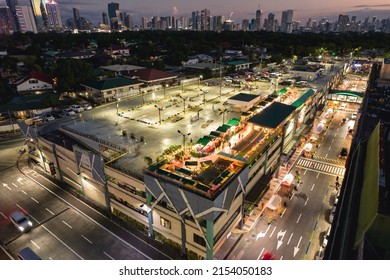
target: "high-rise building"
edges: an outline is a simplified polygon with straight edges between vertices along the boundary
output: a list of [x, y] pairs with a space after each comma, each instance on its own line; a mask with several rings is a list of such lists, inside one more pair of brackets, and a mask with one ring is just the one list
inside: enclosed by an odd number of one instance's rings
[[105, 25], [109, 25], [108, 18], [108, 17], [107, 13], [103, 12], [102, 15], [102, 23]]
[[292, 33], [293, 12], [293, 10], [282, 11], [281, 26], [280, 31], [286, 33]]
[[127, 29], [132, 30], [133, 28], [133, 21], [132, 17], [128, 14], [127, 13], [124, 19], [124, 25]]
[[144, 30], [148, 29], [148, 18], [146, 17], [142, 17], [142, 29]]
[[260, 10], [260, 6], [258, 10], [256, 10], [256, 19], [255, 17], [256, 23], [256, 31], [260, 31], [262, 28], [262, 18], [263, 12], [264, 11]]
[[37, 33], [37, 29], [33, 13], [31, 7], [27, 6], [16, 6], [15, 12], [18, 22], [19, 29], [21, 33], [30, 32]]
[[116, 3], [112, 2], [108, 4], [108, 16], [110, 24], [111, 29], [118, 30], [119, 28], [119, 20], [118, 16], [119, 12], [119, 3]]
[[200, 30], [205, 31], [210, 30], [210, 11], [211, 10], [205, 9], [201, 11], [200, 19], [201, 23], [201, 27]]
[[0, 34], [4, 34], [7, 35], [12, 34], [12, 33], [17, 31], [17, 29], [13, 14], [9, 7], [5, 6], [7, 7], [0, 7]]
[[244, 31], [249, 31], [249, 19], [243, 19], [242, 22], [242, 28], [240, 28]]
[[13, 12], [11, 13], [15, 13], [16, 11], [16, 6], [17, 6], [21, 5], [19, 4], [19, 0], [6, 0], [6, 4], [10, 9]]
[[40, 31], [45, 30], [45, 29], [47, 25], [47, 17], [46, 8], [44, 4], [44, 0], [29, 0], [31, 1], [31, 5], [33, 12], [36, 24], [38, 31]]
[[62, 28], [62, 23], [59, 6], [58, 5], [54, 0], [49, 0], [46, 4], [46, 9], [47, 13], [48, 23], [47, 27], [51, 29], [58, 29]]
[[338, 19], [337, 26], [337, 31], [340, 32], [344, 32], [348, 31], [349, 20], [349, 16], [347, 15], [340, 14]]
[[268, 23], [265, 26], [265, 27], [267, 31], [272, 31], [273, 33], [276, 29], [275, 28], [275, 14], [271, 13], [269, 13], [268, 16], [267, 21], [264, 21]]
[[74, 24], [77, 29], [80, 29], [80, 17], [79, 10], [77, 8], [73, 8]]

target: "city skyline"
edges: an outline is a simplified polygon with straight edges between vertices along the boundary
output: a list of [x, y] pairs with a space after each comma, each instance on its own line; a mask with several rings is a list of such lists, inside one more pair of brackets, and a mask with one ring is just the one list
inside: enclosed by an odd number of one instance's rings
[[204, 9], [209, 9], [213, 15], [222, 15], [233, 20], [238, 23], [243, 19], [251, 19], [255, 17], [256, 10], [260, 8], [263, 12], [263, 17], [269, 13], [274, 13], [276, 18], [280, 20], [282, 12], [290, 9], [294, 11], [294, 20], [305, 21], [309, 18], [315, 19], [325, 17], [336, 20], [339, 14], [346, 14], [355, 15], [360, 19], [367, 17], [387, 18], [390, 13], [390, 4], [383, 0], [376, 0], [368, 6], [365, 0], [349, 1], [344, 1], [341, 6], [337, 0], [332, 0], [322, 3], [314, 2], [310, 3], [302, 0], [292, 0], [287, 3], [280, 0], [272, 3], [268, 2], [252, 0], [244, 0], [237, 3], [229, 3], [232, 1], [216, 0], [207, 1], [201, 0], [196, 2], [182, 3], [182, 1], [174, 0], [156, 1], [158, 0], [146, 0], [141, 3], [137, 1], [103, 1], [83, 0], [81, 1], [73, 1], [65, 3], [58, 1], [62, 11], [64, 19], [72, 17], [72, 8], [77, 8], [84, 17], [91, 19], [94, 25], [102, 21], [101, 15], [102, 11], [107, 13], [107, 5], [111, 2], [119, 3], [119, 7], [120, 11], [126, 12], [132, 16], [136, 24], [141, 24], [141, 17], [164, 16], [190, 16], [191, 12]]

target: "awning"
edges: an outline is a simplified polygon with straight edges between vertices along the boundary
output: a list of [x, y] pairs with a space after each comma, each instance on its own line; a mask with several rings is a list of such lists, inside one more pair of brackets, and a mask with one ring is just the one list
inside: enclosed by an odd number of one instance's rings
[[213, 138], [209, 136], [203, 136], [203, 137], [199, 139], [199, 140], [195, 143], [200, 144], [204, 146], [206, 146]]
[[282, 200], [282, 198], [278, 195], [272, 195], [272, 196], [268, 202], [267, 201], [266, 207], [272, 210], [276, 210], [279, 205], [281, 204]]
[[240, 122], [240, 120], [236, 118], [232, 118], [232, 119], [228, 121], [227, 125], [234, 126], [238, 125]]
[[217, 131], [211, 131], [210, 133], [210, 137], [211, 136], [219, 137], [221, 134], [221, 132]]
[[307, 145], [306, 143], [303, 149], [304, 151], [309, 152], [312, 150], [313, 146], [311, 143], [307, 143]]
[[227, 132], [227, 130], [231, 128], [231, 126], [226, 124], [223, 125], [218, 127], [217, 130], [218, 131], [223, 132], [223, 133]]
[[288, 175], [287, 173], [283, 179], [281, 184], [285, 186], [288, 186], [289, 187], [293, 181], [294, 180], [294, 176], [292, 174], [288, 173]]

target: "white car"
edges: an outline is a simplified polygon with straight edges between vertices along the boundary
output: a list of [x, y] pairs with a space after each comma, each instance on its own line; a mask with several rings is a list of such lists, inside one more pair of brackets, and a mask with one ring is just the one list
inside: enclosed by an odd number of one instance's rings
[[351, 119], [356, 119], [357, 117], [357, 113], [353, 113], [351, 117]]
[[324, 247], [326, 247], [328, 242], [331, 229], [331, 227], [330, 225], [325, 233], [324, 238], [322, 243], [322, 247], [326, 248]]
[[92, 106], [88, 103], [84, 103], [82, 106], [82, 107], [85, 111], [93, 109], [92, 108]]
[[331, 214], [329, 216], [329, 222], [332, 223], [333, 221], [336, 210], [336, 205], [334, 205], [331, 211]]
[[80, 113], [84, 111], [84, 109], [79, 105], [72, 105], [71, 104], [70, 109], [77, 113]]
[[23, 233], [24, 232], [30, 231], [32, 228], [32, 223], [25, 215], [18, 211], [15, 211], [10, 215], [10, 219], [11, 221], [19, 231]]
[[47, 121], [51, 121], [55, 120], [54, 116], [51, 114], [46, 114], [45, 117], [46, 122]]
[[75, 113], [72, 109], [68, 108], [66, 109], [64, 109], [63, 112], [64, 112], [66, 116], [70, 116], [75, 115]]

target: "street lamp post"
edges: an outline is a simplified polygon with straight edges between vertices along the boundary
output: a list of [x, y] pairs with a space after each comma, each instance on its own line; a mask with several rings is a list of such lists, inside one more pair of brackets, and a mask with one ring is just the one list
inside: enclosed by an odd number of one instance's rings
[[114, 91], [115, 91], [114, 97], [116, 101], [116, 113], [117, 117], [116, 115], [117, 120], [115, 126], [117, 126], [119, 121], [119, 105], [118, 101], [120, 100], [117, 96], [117, 90], [116, 87]]
[[188, 134], [182, 133], [179, 129], [177, 132], [183, 136], [183, 166], [185, 163], [185, 150], [186, 152], [185, 145], [185, 140], [186, 136], [188, 136], [192, 134], [190, 133], [186, 133]]
[[161, 119], [161, 111], [165, 108], [163, 107], [159, 107], [156, 105], [154, 106], [158, 109], [159, 115], [159, 124], [161, 125], [162, 120]]
[[203, 80], [203, 77], [204, 76], [200, 75], [198, 81], [198, 88], [200, 88], [200, 82], [202, 78]]
[[180, 95], [179, 96], [183, 101], [184, 114], [185, 114], [186, 108], [185, 102], [187, 98], [185, 98]]
[[223, 125], [225, 121], [225, 113], [229, 111], [226, 109], [217, 109], [221, 112], [219, 113], [223, 115]]

